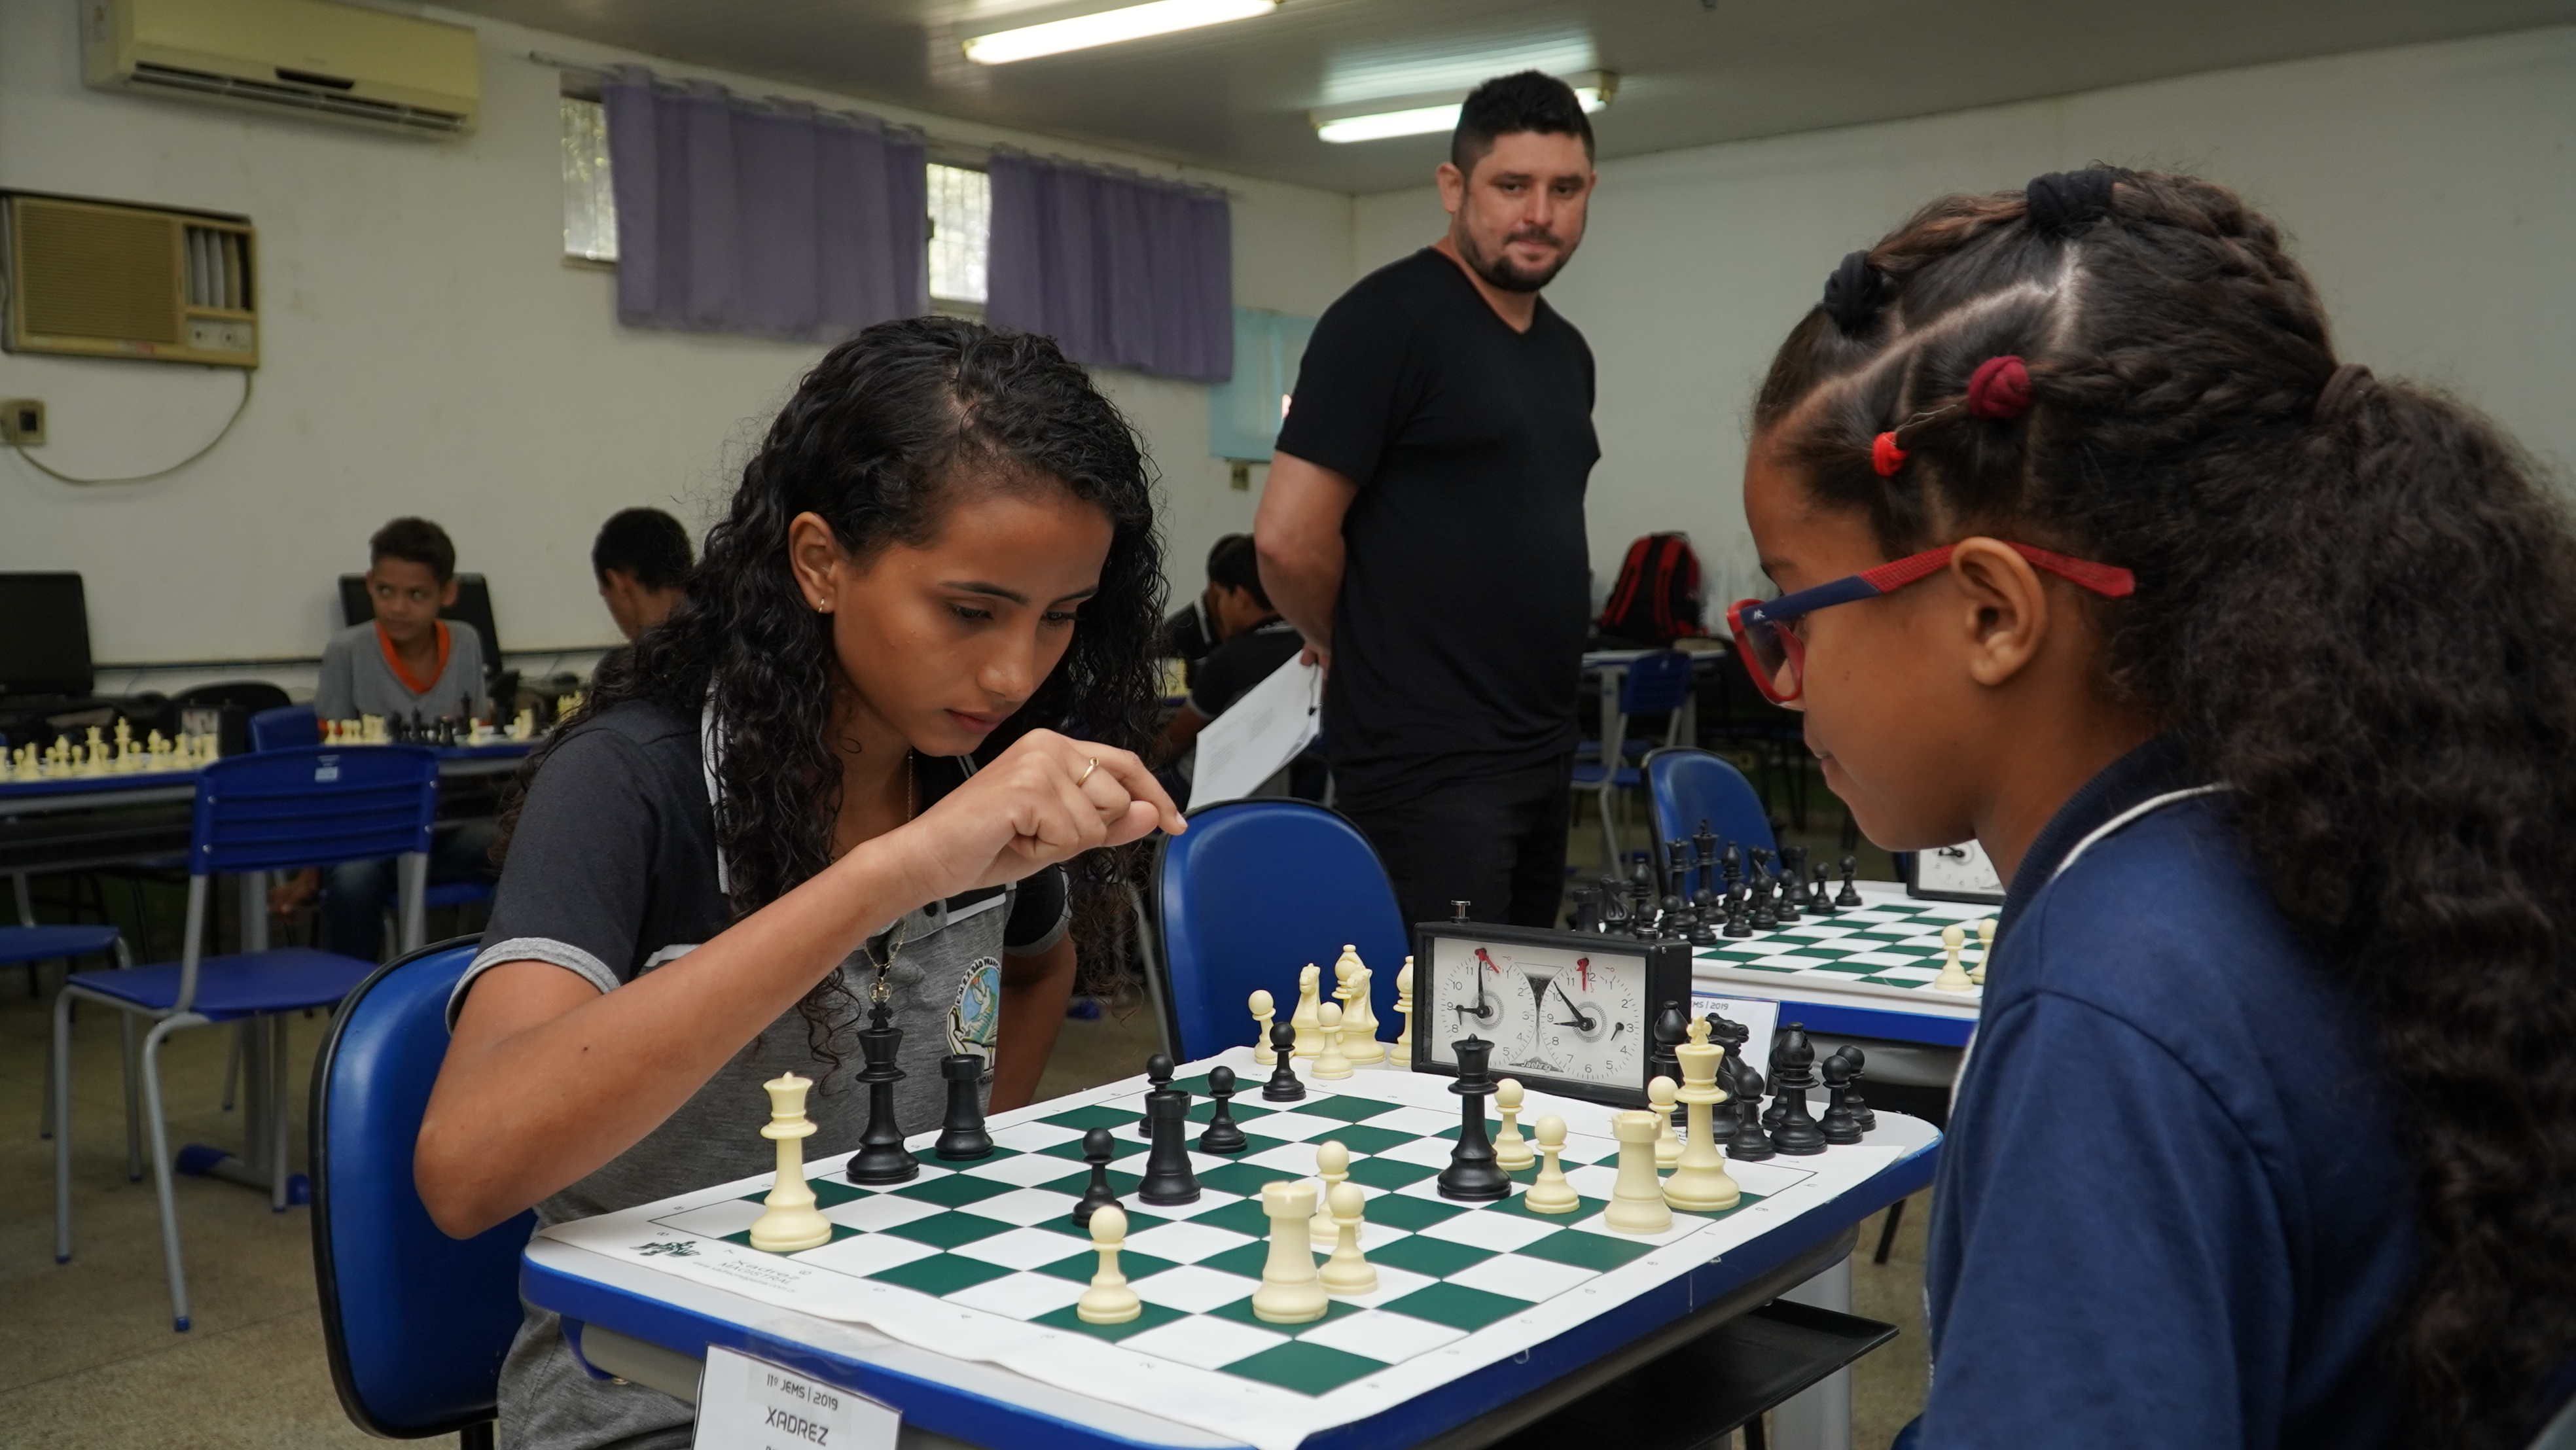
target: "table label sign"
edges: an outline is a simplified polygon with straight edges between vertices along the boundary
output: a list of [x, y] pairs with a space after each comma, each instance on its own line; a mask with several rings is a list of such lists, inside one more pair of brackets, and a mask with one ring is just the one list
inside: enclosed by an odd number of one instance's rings
[[709, 1345], [700, 1385], [693, 1445], [696, 1450], [895, 1450], [900, 1422], [899, 1412], [869, 1398], [721, 1346]]

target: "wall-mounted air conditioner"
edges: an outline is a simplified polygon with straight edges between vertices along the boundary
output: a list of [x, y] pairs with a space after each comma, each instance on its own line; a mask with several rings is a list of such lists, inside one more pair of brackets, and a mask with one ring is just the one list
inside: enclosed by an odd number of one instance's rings
[[479, 101], [478, 38], [470, 28], [320, 0], [82, 0], [84, 81], [94, 87], [236, 106], [433, 137], [460, 134], [474, 129]]
[[259, 363], [254, 229], [246, 218], [24, 194], [0, 194], [0, 267], [5, 267], [7, 308], [0, 340], [10, 352], [130, 358], [251, 367]]

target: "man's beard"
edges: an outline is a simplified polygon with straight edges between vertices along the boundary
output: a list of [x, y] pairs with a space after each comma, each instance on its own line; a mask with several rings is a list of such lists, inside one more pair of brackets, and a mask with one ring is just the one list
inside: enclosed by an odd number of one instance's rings
[[1558, 251], [1552, 264], [1539, 271], [1524, 270], [1513, 263], [1506, 254], [1487, 256], [1481, 253], [1472, 237], [1461, 227], [1458, 239], [1460, 254], [1477, 276], [1498, 289], [1511, 292], [1534, 293], [1548, 285], [1570, 259], [1572, 250], [1552, 233], [1535, 229], [1516, 232], [1506, 239], [1505, 246], [1515, 240], [1543, 240], [1558, 245]]

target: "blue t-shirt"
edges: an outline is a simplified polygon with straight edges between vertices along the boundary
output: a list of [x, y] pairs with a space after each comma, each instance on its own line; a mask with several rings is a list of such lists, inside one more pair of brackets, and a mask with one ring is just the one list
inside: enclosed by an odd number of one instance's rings
[[2348, 1450], [2393, 1444], [2398, 1402], [2378, 1338], [2404, 1295], [2416, 1257], [2411, 1172], [2398, 1147], [2392, 1084], [2376, 1063], [2370, 1020], [2281, 916], [2234, 832], [2226, 793], [2168, 803], [2097, 839], [2058, 875], [2077, 843], [2132, 806], [2191, 785], [2169, 744], [2154, 741], [2110, 767], [2060, 809], [2017, 872], [2006, 901], [1980, 1022], [1943, 1145], [1926, 1280], [1933, 1372], [1921, 1447], [2331, 1447]]

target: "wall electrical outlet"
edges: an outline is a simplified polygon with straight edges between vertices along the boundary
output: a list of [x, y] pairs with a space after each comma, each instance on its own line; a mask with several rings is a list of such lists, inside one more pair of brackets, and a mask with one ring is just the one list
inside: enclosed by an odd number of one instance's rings
[[43, 445], [46, 441], [46, 416], [44, 402], [34, 399], [0, 399], [0, 444], [23, 446]]

